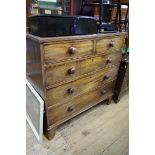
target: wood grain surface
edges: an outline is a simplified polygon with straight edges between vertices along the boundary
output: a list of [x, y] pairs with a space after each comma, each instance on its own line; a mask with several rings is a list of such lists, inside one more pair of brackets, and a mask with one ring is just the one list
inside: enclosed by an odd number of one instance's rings
[[[97, 70], [100, 70], [105, 68], [106, 67], [111, 67], [111, 69], [113, 65], [119, 65], [121, 58], [121, 53], [119, 52], [115, 52], [117, 53], [106, 55], [105, 57], [104, 55], [87, 58], [72, 62], [59, 65], [59, 64], [52, 65], [48, 67], [45, 69], [46, 79], [46, 87], [50, 87], [50, 85], [51, 85], [65, 81], [67, 82], [72, 81], [75, 79], [80, 78]], [[70, 71], [68, 70], [73, 70], [74, 68], [74, 72], [72, 74], [68, 72]]]
[[115, 78], [117, 74], [121, 58], [121, 49], [124, 45], [126, 33], [117, 33], [113, 34], [104, 34], [86, 35], [76, 36], [56, 37], [42, 38], [27, 34], [27, 78], [30, 78], [33, 86], [45, 100], [44, 132], [47, 133], [47, 136], [50, 140], [54, 137], [56, 129], [59, 125], [81, 113], [85, 111], [104, 100], [107, 100], [109, 105], [112, 98], [114, 85], [115, 83]]
[[[66, 41], [56, 42], [53, 44], [46, 45], [44, 46], [45, 56], [45, 63], [51, 63], [63, 60], [70, 59], [72, 58], [73, 59], [78, 57], [87, 56], [91, 54], [93, 54], [93, 40], [69, 40], [71, 41]], [[75, 49], [73, 54], [73, 48]]]
[[[107, 83], [116, 79], [117, 71], [118, 71], [118, 67], [116, 66], [115, 65], [112, 69], [107, 67], [107, 68], [104, 69], [99, 71], [94, 74], [93, 75], [78, 79], [78, 80], [62, 85], [58, 87], [57, 87], [47, 90], [47, 94], [46, 98], [48, 106], [52, 106], [56, 104], [62, 104], [67, 101], [72, 100], [77, 96], [78, 96], [84, 93], [92, 90], [96, 87], [98, 87], [106, 84]], [[72, 92], [70, 91], [68, 90], [72, 90]]]
[[[72, 115], [74, 115], [74, 116], [78, 114], [78, 112], [83, 111], [83, 109], [87, 109], [91, 106], [93, 106], [102, 101], [106, 99], [111, 96], [112, 96], [114, 85], [115, 81], [111, 82], [106, 85], [102, 85], [93, 88], [95, 89], [88, 92], [82, 94], [76, 97], [72, 100], [60, 105], [49, 108], [49, 125], [51, 125], [57, 123], [59, 124], [59, 121], [62, 121], [64, 118], [66, 121], [66, 118]], [[101, 92], [103, 91], [104, 93]]]

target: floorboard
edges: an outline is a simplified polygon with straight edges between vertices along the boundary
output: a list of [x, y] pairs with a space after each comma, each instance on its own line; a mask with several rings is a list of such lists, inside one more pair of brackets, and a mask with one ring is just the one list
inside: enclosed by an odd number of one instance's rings
[[129, 155], [129, 99], [129, 95], [125, 94], [121, 99], [118, 104], [111, 103], [110, 105], [100, 104], [92, 108], [78, 116], [74, 118], [60, 126], [57, 130], [56, 135], [53, 140], [49, 141], [44, 137], [43, 143], [39, 144], [35, 138], [28, 124], [27, 125], [27, 135], [26, 139], [27, 143], [26, 145], [27, 155], [85, 155]]

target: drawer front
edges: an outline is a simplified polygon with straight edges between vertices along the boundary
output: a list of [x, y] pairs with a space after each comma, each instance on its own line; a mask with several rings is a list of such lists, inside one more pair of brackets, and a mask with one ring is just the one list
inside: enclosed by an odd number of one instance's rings
[[85, 76], [95, 71], [100, 69], [104, 69], [106, 67], [111, 67], [120, 63], [121, 55], [121, 54], [119, 51], [118, 53], [104, 56], [99, 56], [91, 58], [85, 59], [78, 61], [74, 62], [56, 66], [57, 65], [53, 65], [49, 67], [47, 67], [45, 72], [46, 76], [46, 86], [49, 90], [53, 84], [57, 84], [57, 83], [61, 84], [61, 81], [63, 85], [63, 83], [70, 82], [77, 79]]
[[47, 90], [47, 95], [46, 99], [47, 103], [48, 106], [52, 106], [56, 104], [61, 104], [67, 101], [71, 100], [77, 96], [90, 91], [94, 89], [95, 87], [99, 87], [116, 79], [117, 74], [118, 70], [118, 68], [119, 67], [115, 66], [112, 68], [106, 68], [102, 70], [101, 70], [94, 74], [90, 76], [85, 77], [75, 81], [71, 82], [67, 84], [65, 84], [55, 88]]
[[124, 38], [120, 37], [115, 37], [117, 38], [110, 38], [112, 39], [107, 38], [103, 39], [98, 39], [96, 42], [96, 53], [109, 53], [117, 51], [121, 51], [120, 50], [123, 46], [124, 42]]
[[48, 110], [49, 122], [50, 125], [57, 123], [62, 122], [69, 117], [72, 117], [72, 115], [75, 115], [82, 110], [86, 109], [90, 106], [94, 105], [100, 102], [105, 99], [106, 99], [110, 96], [112, 96], [114, 86], [114, 82], [113, 82], [108, 85], [109, 86], [104, 86], [96, 89], [92, 91], [82, 95], [80, 97], [74, 98], [75, 99], [65, 104], [53, 107], [53, 108]]
[[73, 59], [89, 55], [93, 54], [94, 45], [93, 40], [76, 40], [74, 41], [66, 41], [59, 43], [61, 42], [52, 42], [52, 43], [48, 45], [44, 45], [45, 59], [45, 64], [58, 62], [61, 61], [66, 61], [68, 59]]

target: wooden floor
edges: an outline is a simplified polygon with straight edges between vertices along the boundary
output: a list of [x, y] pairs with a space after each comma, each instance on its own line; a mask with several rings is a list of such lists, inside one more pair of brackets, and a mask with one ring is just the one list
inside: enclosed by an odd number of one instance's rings
[[27, 143], [26, 147], [27, 155], [128, 155], [129, 153], [129, 103], [128, 94], [123, 96], [118, 104], [111, 103], [110, 105], [100, 104], [96, 106], [76, 117], [59, 127], [57, 131], [56, 135], [52, 141], [48, 141], [45, 137], [42, 145], [38, 144], [28, 124], [27, 125], [27, 138], [26, 136]]

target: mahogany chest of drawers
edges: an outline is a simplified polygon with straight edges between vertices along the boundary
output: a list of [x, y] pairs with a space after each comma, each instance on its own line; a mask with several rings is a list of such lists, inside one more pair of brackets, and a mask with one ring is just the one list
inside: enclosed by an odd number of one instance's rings
[[49, 139], [53, 138], [57, 126], [77, 115], [104, 100], [106, 100], [110, 102], [113, 95], [113, 91], [121, 58], [121, 49], [124, 45], [126, 33], [117, 33], [113, 34], [96, 34], [92, 35], [72, 36], [61, 37], [43, 38], [27, 34], [26, 65], [26, 70], [27, 78], [31, 84], [41, 96], [45, 102], [44, 125], [44, 131]]

